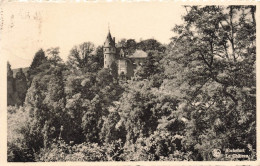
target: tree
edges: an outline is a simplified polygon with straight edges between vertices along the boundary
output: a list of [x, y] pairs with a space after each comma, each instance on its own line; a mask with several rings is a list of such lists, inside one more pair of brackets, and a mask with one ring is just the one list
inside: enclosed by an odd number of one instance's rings
[[14, 97], [15, 91], [15, 81], [13, 77], [13, 72], [11, 68], [11, 66], [9, 62], [7, 62], [7, 105], [15, 105], [16, 101], [15, 103], [15, 95]]
[[127, 41], [124, 37], [122, 40], [121, 38], [119, 42], [118, 40], [118, 46], [121, 47], [125, 48], [126, 46], [126, 41]]
[[16, 91], [18, 95], [20, 103], [20, 105], [24, 105], [22, 104], [24, 103], [28, 87], [27, 89], [27, 80], [25, 75], [22, 70], [22, 68], [20, 68], [18, 72], [16, 74], [15, 79], [15, 83]]
[[149, 79], [152, 83], [153, 81], [153, 86], [159, 88], [162, 83], [164, 78], [165, 78], [164, 74], [164, 70], [163, 66], [161, 62], [162, 59], [165, 54], [157, 51], [148, 51], [148, 55], [143, 65], [138, 68], [135, 74], [137, 77], [141, 77], [138, 79]]
[[[82, 143], [83, 141], [96, 142], [100, 140], [98, 135], [102, 124], [102, 116], [103, 106], [100, 99], [98, 89], [95, 85], [96, 84], [96, 79], [95, 74], [89, 72], [87, 73], [82, 72], [77, 74], [71, 74], [68, 78], [66, 84], [66, 92], [67, 98], [66, 109], [71, 120], [70, 121], [72, 132], [73, 134], [69, 137], [76, 143]], [[78, 134], [77, 138], [73, 137]]]
[[114, 80], [117, 80], [118, 78], [118, 66], [116, 62], [112, 62], [111, 67], [111, 75], [113, 76]]
[[79, 45], [80, 46], [75, 46], [72, 48], [68, 57], [68, 61], [69, 65], [70, 65], [74, 67], [82, 69], [86, 71], [90, 71], [91, 70], [90, 66], [92, 62], [90, 62], [90, 59], [92, 55], [95, 48], [94, 49], [94, 44], [93, 44], [90, 42], [85, 42]]
[[97, 62], [98, 66], [98, 70], [99, 69], [103, 68], [104, 64], [104, 60], [103, 47], [99, 46], [96, 48], [96, 55], [94, 57], [95, 61], [94, 59], [94, 62]]
[[126, 54], [130, 55], [134, 53], [136, 49], [136, 41], [133, 39], [128, 39], [125, 44], [125, 48], [124, 46]]
[[86, 100], [88, 101], [84, 104], [86, 108], [84, 112], [83, 113], [82, 122], [81, 127], [82, 125], [83, 132], [85, 136], [85, 141], [87, 142], [91, 142], [100, 143], [100, 140], [99, 135], [103, 122], [102, 115], [103, 111], [101, 107], [100, 106], [100, 99], [99, 95], [97, 95], [91, 100]]
[[[65, 140], [68, 141], [68, 137], [63, 133], [68, 133], [67, 129], [69, 129], [66, 127], [70, 125], [65, 122], [69, 120], [68, 119], [65, 108], [66, 102], [65, 87], [62, 72], [62, 68], [56, 67], [50, 77], [46, 92], [45, 93], [45, 97], [43, 101], [43, 103], [48, 110], [48, 115], [43, 115], [46, 116], [46, 121], [43, 128], [43, 129], [46, 133], [45, 132], [46, 137], [45, 141], [51, 141], [52, 139], [56, 139], [60, 137]], [[65, 129], [62, 131], [61, 127]]]
[[153, 109], [155, 105], [155, 95], [150, 91], [151, 86], [150, 84], [147, 80], [145, 81], [133, 82], [127, 86], [127, 91], [124, 92], [119, 102], [121, 103], [118, 111], [121, 116], [121, 118], [122, 122], [125, 127], [127, 133], [126, 138], [127, 145], [128, 144], [136, 143], [134, 142], [140, 137], [146, 137], [154, 132], [158, 124], [157, 117], [154, 109]]
[[7, 127], [8, 127], [7, 134], [8, 139], [7, 143], [7, 147], [8, 159], [7, 157], [8, 162], [30, 162], [34, 161], [34, 153], [31, 147], [30, 146], [30, 137], [28, 137], [28, 136], [30, 132], [30, 123], [31, 119], [29, 116], [29, 112], [24, 109], [23, 107], [19, 107], [19, 109], [16, 107], [8, 106], [7, 111], [7, 122], [8, 120]]
[[[188, 103], [183, 110], [186, 117], [189, 121], [187, 128], [185, 144], [195, 152], [197, 151], [205, 161], [213, 158], [210, 155], [211, 150], [215, 148], [225, 149], [226, 148], [245, 148], [248, 144], [252, 144], [255, 148], [255, 115], [256, 111], [255, 104], [255, 64], [256, 52], [255, 37], [256, 33], [254, 21], [254, 6], [230, 6], [226, 7], [216, 6], [207, 6], [203, 7], [197, 6], [186, 7], [188, 12], [184, 17], [184, 24], [175, 26], [174, 30], [178, 35], [174, 37], [170, 46], [172, 51], [164, 58], [165, 74], [169, 79], [164, 81], [164, 88], [173, 93], [179, 93], [182, 101], [181, 103]], [[179, 86], [179, 89], [171, 88]]]
[[60, 51], [59, 52], [59, 47], [54, 47], [56, 48], [51, 48], [47, 49], [48, 56], [49, 54], [50, 56], [49, 60], [56, 66], [58, 63], [62, 62], [62, 60], [59, 55]]
[[47, 60], [47, 56], [46, 58], [45, 53], [43, 50], [44, 49], [41, 49], [37, 51], [29, 68], [29, 70], [33, 70], [40, 66], [42, 64]]
[[140, 49], [144, 51], [157, 51], [163, 53], [165, 52], [166, 48], [166, 47], [161, 44], [161, 43], [154, 39], [146, 39], [148, 40], [139, 41], [141, 42], [137, 43], [137, 49]]
[[34, 153], [38, 151], [41, 147], [43, 147], [44, 142], [42, 130], [46, 120], [48, 113], [46, 108], [44, 104], [43, 103], [44, 97], [45, 97], [42, 85], [37, 81], [39, 80], [34, 79], [31, 86], [28, 90], [26, 97], [24, 107], [25, 105], [25, 111], [28, 111], [29, 116], [31, 120], [29, 123], [30, 128], [29, 129], [29, 133], [26, 133], [26, 138], [28, 146]]
[[28, 78], [29, 84], [28, 82], [28, 87], [30, 87], [32, 81], [35, 75], [37, 75], [41, 72], [47, 68], [49, 68], [49, 66], [43, 65], [48, 63], [47, 58], [45, 55], [45, 51], [44, 53], [43, 49], [41, 49], [36, 52], [32, 62], [27, 72], [28, 74]]
[[120, 105], [117, 105], [110, 108], [108, 116], [106, 116], [104, 117], [104, 121], [100, 134], [100, 139], [102, 139], [102, 141], [109, 144], [115, 141], [120, 139], [123, 143], [125, 142], [125, 138], [126, 132], [123, 126], [118, 126], [118, 125], [120, 122], [120, 116], [118, 112], [118, 106]]

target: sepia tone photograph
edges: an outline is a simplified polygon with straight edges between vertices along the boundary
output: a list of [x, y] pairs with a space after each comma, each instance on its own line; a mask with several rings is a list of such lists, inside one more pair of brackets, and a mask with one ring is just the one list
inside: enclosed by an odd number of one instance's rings
[[1, 4], [0, 9], [0, 53], [6, 60], [6, 99], [7, 139], [7, 162], [88, 162], [127, 161], [257, 161], [256, 116], [256, 5], [189, 5], [161, 2], [122, 3], [118, 2], [80, 3], [29, 3], [15, 2]]

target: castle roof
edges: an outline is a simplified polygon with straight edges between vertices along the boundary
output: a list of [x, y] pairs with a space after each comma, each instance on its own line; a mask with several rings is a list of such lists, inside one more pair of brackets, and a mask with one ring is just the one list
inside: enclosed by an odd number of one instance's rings
[[135, 53], [127, 57], [130, 58], [134, 58], [132, 59], [137, 58], [147, 58], [148, 54], [147, 56], [147, 53], [142, 50], [137, 50], [134, 52]]
[[109, 31], [106, 39], [104, 45], [104, 47], [115, 47], [115, 42], [112, 38], [110, 31]]

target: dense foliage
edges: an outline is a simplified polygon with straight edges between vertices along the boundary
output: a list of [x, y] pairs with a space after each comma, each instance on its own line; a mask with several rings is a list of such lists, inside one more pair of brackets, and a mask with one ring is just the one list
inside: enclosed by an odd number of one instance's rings
[[110, 69], [103, 69], [103, 56], [102, 47], [96, 47], [90, 42], [85, 42], [72, 48], [69, 55], [68, 62], [64, 63], [59, 56], [59, 48], [51, 48], [46, 51], [40, 50], [36, 53], [28, 72], [27, 78], [21, 69], [14, 78], [10, 63], [7, 67], [8, 93], [8, 161], [142, 161], [169, 160], [173, 161], [194, 160], [237, 160], [241, 158], [228, 158], [224, 156], [217, 157], [213, 155], [214, 149], [219, 149], [224, 153], [226, 149], [245, 149], [245, 155], [249, 156], [246, 160], [255, 160], [256, 138], [256, 35], [255, 6], [185, 6], [187, 13], [183, 18], [185, 22], [181, 25], [176, 25], [174, 29], [175, 35], [172, 39], [171, 43], [166, 46], [153, 39], [137, 42], [132, 39], [127, 40], [123, 39], [119, 42], [129, 56], [136, 49], [141, 49], [149, 53], [145, 63], [137, 67], [134, 77], [129, 80], [120, 80], [115, 72], [116, 65]]

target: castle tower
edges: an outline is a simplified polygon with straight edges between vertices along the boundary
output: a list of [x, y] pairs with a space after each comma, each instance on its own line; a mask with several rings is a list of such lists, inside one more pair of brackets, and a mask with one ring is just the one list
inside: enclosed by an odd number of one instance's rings
[[112, 64], [116, 59], [115, 59], [116, 54], [115, 39], [116, 38], [112, 39], [111, 33], [110, 35], [110, 31], [109, 31], [106, 39], [104, 43], [103, 49], [104, 55], [104, 68], [110, 68]]

